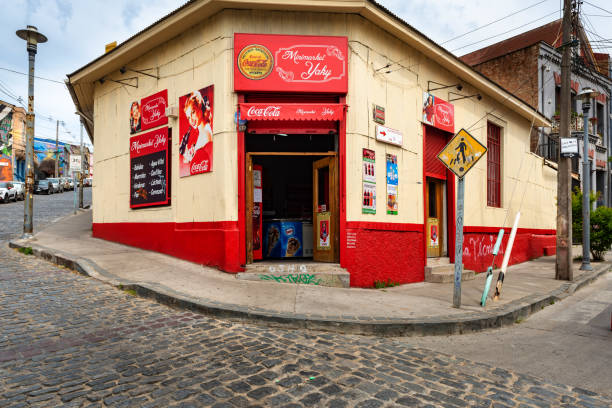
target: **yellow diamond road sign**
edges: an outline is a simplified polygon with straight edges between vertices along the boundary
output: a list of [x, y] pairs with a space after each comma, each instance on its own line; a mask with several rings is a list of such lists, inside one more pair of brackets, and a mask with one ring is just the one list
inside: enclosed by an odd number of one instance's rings
[[487, 148], [483, 145], [465, 130], [461, 129], [450, 141], [438, 155], [438, 157], [448, 169], [455, 173], [460, 179], [464, 176], [486, 152]]

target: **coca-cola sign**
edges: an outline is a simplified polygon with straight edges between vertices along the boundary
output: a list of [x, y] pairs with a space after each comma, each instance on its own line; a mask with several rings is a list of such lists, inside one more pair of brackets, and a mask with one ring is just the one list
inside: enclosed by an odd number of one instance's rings
[[344, 105], [338, 104], [301, 104], [297, 103], [277, 104], [253, 103], [244, 103], [240, 105], [240, 119], [245, 120], [341, 120], [344, 112]]
[[[347, 60], [348, 46], [347, 37], [299, 36], [252, 34], [235, 34], [234, 41], [235, 62], [234, 77], [234, 91], [275, 91], [324, 92], [347, 93]], [[251, 61], [244, 56], [253, 52], [254, 46], [258, 49], [269, 51], [274, 58], [258, 56], [257, 61], [265, 61], [273, 64], [271, 72], [255, 76], [251, 75], [250, 71], [245, 71], [245, 64]]]
[[250, 106], [247, 111], [247, 117], [252, 118], [278, 117], [280, 116], [281, 106], [266, 106], [264, 107]]

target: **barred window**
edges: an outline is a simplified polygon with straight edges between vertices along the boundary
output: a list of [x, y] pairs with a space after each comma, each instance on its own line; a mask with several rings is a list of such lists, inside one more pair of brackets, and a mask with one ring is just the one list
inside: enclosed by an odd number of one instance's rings
[[487, 205], [494, 207], [501, 207], [501, 128], [489, 122], [487, 123], [487, 146], [488, 150], [487, 155]]

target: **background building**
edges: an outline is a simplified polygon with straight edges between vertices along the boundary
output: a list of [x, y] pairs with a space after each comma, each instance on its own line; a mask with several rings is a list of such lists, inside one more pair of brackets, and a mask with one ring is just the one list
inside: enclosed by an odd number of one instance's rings
[[0, 180], [15, 180], [24, 181], [25, 173], [25, 109], [2, 101], [0, 101]]
[[[531, 150], [549, 160], [557, 163], [559, 152], [558, 140], [560, 120], [561, 51], [557, 49], [562, 44], [562, 19], [550, 23], [465, 55], [461, 59], [494, 81], [511, 91], [552, 120], [552, 128], [537, 128], [532, 132], [531, 143]], [[581, 46], [574, 48], [572, 62], [571, 85], [571, 112], [570, 125], [573, 138], [577, 136], [582, 146], [583, 132], [583, 120], [581, 102], [576, 100], [576, 95], [583, 89], [588, 87], [600, 92], [600, 96], [593, 101], [589, 114], [589, 149], [592, 162], [592, 190], [599, 193], [598, 205], [610, 206], [610, 166], [608, 160], [610, 145], [610, 91], [612, 84], [610, 78], [609, 55], [592, 52], [587, 35], [579, 25], [572, 35]], [[572, 158], [573, 186], [579, 186], [579, 179], [582, 175], [581, 157], [583, 150], [579, 147], [580, 156]]]

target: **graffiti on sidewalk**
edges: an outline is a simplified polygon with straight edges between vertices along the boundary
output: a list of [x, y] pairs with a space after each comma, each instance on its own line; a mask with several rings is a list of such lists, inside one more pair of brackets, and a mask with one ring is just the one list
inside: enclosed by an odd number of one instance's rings
[[321, 278], [317, 278], [314, 274], [304, 273], [299, 273], [295, 274], [282, 275], [266, 274], [259, 274], [259, 279], [269, 281], [274, 281], [284, 283], [304, 284], [313, 285], [319, 285], [323, 282]]

